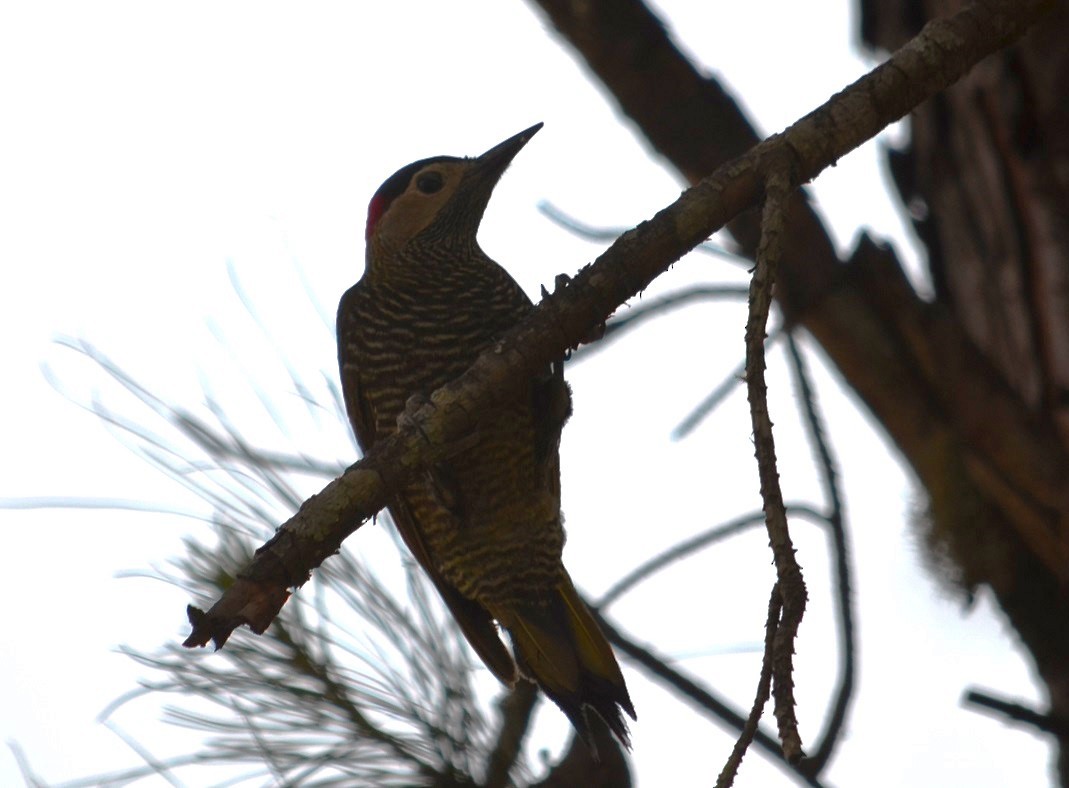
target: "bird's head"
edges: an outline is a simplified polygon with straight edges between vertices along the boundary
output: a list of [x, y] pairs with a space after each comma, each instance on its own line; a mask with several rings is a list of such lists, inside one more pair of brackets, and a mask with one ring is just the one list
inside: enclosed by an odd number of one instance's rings
[[426, 238], [437, 244], [474, 244], [477, 231], [493, 190], [500, 177], [514, 157], [543, 125], [539, 123], [498, 144], [478, 157], [464, 158], [441, 156], [421, 160], [401, 168], [381, 185], [370, 202], [366, 227], [367, 263], [369, 271], [384, 260], [392, 258], [417, 238]]

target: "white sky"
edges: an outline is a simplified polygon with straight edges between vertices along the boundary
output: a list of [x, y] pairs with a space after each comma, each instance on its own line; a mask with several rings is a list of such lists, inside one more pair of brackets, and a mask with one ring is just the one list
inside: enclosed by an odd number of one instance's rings
[[[566, 235], [535, 210], [546, 199], [592, 225], [633, 225], [673, 199], [680, 189], [528, 5], [516, 1], [356, 3], [9, 2], [0, 4], [0, 309], [5, 408], [0, 409], [0, 497], [73, 496], [138, 500], [205, 514], [205, 507], [136, 457], [78, 405], [98, 395], [115, 409], [125, 402], [92, 366], [53, 343], [57, 335], [87, 339], [169, 402], [197, 408], [207, 387], [260, 445], [348, 459], [344, 430], [309, 424], [277, 355], [312, 382], [335, 371], [331, 318], [337, 298], [361, 273], [365, 203], [383, 179], [406, 162], [434, 154], [474, 154], [540, 119], [547, 125], [520, 156], [495, 195], [480, 239], [530, 292], [593, 259], [599, 248]], [[1034, 700], [1040, 696], [1008, 627], [985, 599], [968, 614], [927, 575], [907, 521], [915, 504], [906, 473], [818, 358], [821, 399], [843, 470], [856, 569], [861, 665], [854, 711], [826, 781], [840, 785], [1040, 785], [1050, 780], [1046, 742], [959, 707], [967, 685]], [[570, 371], [577, 407], [563, 444], [569, 567], [579, 586], [595, 596], [642, 559], [687, 535], [758, 506], [748, 419], [740, 391], [684, 443], [671, 443], [669, 431], [742, 356], [743, 309], [735, 304], [694, 307], [663, 320]], [[53, 782], [138, 763], [136, 756], [94, 719], [102, 709], [147, 673], [114, 649], [122, 643], [147, 649], [185, 635], [184, 594], [158, 582], [114, 576], [168, 561], [186, 534], [206, 535], [204, 523], [184, 517], [94, 511], [1, 509], [4, 634], [0, 644], [0, 737], [18, 743], [39, 775]], [[733, 88], [766, 131], [777, 131], [867, 70], [850, 48], [854, 29], [839, 3], [697, 3], [675, 0], [658, 4], [686, 49]], [[620, 624], [747, 709], [756, 684], [758, 655], [725, 653], [760, 640], [772, 570], [760, 533], [720, 547], [653, 580], [611, 610]], [[730, 751], [732, 736], [694, 715], [624, 664], [640, 721], [633, 726], [635, 772], [641, 786], [710, 784]], [[861, 226], [895, 241], [917, 271], [907, 236], [880, 184], [878, 146], [868, 144], [813, 185], [821, 209], [845, 249]], [[811, 600], [799, 645], [797, 684], [804, 739], [815, 737], [835, 677], [826, 557], [814, 528], [795, 524]], [[819, 496], [779, 350], [771, 357], [770, 382], [787, 498]], [[190, 737], [155, 723], [159, 709], [149, 703], [119, 722], [159, 756], [189, 750]], [[694, 282], [742, 281], [741, 272], [711, 257], [690, 257], [649, 292]], [[283, 437], [258, 410], [248, 381], [264, 386], [293, 424]], [[740, 785], [790, 784], [752, 750], [740, 774]], [[558, 748], [567, 730], [552, 708], [539, 715], [540, 747]], [[233, 294], [230, 265], [267, 327], [267, 338]], [[15, 759], [0, 749], [0, 785], [19, 784]], [[41, 364], [48, 365], [67, 395], [46, 383]]]

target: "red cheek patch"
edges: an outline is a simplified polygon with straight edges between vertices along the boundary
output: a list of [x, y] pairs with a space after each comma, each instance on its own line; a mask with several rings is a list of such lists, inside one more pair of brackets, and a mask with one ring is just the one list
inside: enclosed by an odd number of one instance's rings
[[370, 239], [376, 228], [378, 223], [389, 208], [394, 200], [405, 192], [413, 176], [423, 168], [434, 163], [460, 160], [450, 157], [435, 157], [418, 161], [408, 165], [399, 170], [382, 184], [369, 204], [365, 236], [366, 240]]
[[371, 201], [369, 205], [365, 236], [365, 240], [370, 239], [376, 225], [386, 210], [391, 200], [382, 194], [377, 194]]

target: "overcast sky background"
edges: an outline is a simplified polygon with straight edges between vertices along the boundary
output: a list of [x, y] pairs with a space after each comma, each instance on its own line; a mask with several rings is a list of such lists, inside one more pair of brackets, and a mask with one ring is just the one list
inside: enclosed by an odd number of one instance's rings
[[[496, 192], [479, 239], [530, 293], [593, 259], [601, 247], [573, 237], [537, 212], [543, 199], [592, 225], [630, 227], [675, 198], [680, 188], [528, 4], [514, 1], [343, 3], [0, 2], [0, 358], [5, 380], [0, 422], [0, 478], [4, 636], [0, 640], [0, 738], [18, 744], [40, 777], [56, 782], [139, 763], [136, 755], [94, 719], [147, 672], [115, 649], [122, 643], [149, 650], [185, 635], [185, 593], [156, 581], [115, 576], [167, 562], [188, 534], [208, 538], [207, 506], [139, 459], [82, 406], [98, 398], [116, 411], [131, 406], [94, 366], [54, 342], [64, 336], [87, 340], [167, 401], [196, 410], [210, 391], [257, 445], [349, 462], [353, 457], [345, 428], [308, 417], [280, 357], [321, 393], [334, 368], [333, 312], [338, 297], [361, 274], [366, 203], [382, 180], [408, 161], [436, 154], [473, 155], [541, 119], [546, 127], [520, 155]], [[859, 693], [827, 782], [836, 785], [1042, 785], [1049, 782], [1049, 747], [1040, 739], [960, 707], [962, 690], [974, 685], [1039, 703], [1040, 693], [1010, 631], [984, 594], [970, 612], [930, 578], [909, 522], [918, 504], [907, 473], [817, 354], [810, 354], [845, 485], [856, 572], [860, 646]], [[742, 359], [743, 305], [694, 306], [652, 325], [568, 371], [577, 402], [562, 445], [569, 567], [579, 587], [596, 596], [645, 557], [715, 523], [759, 507], [748, 416], [740, 389], [688, 440], [671, 442], [671, 428]], [[730, 86], [766, 133], [779, 130], [872, 67], [854, 51], [850, 2], [665, 3], [657, 5], [688, 52]], [[755, 531], [662, 574], [611, 608], [623, 629], [667, 654], [745, 709], [752, 700], [772, 569], [764, 536]], [[730, 751], [734, 737], [671, 700], [623, 661], [640, 720], [633, 727], [635, 773], [641, 786], [710, 784]], [[918, 254], [884, 187], [878, 142], [847, 156], [812, 185], [820, 210], [845, 251], [861, 228], [894, 242], [920, 284]], [[836, 677], [826, 543], [814, 527], [794, 525], [811, 596], [799, 643], [797, 683], [803, 739], [813, 742]], [[770, 355], [771, 405], [787, 498], [820, 500], [781, 349]], [[158, 756], [190, 751], [191, 736], [159, 724], [159, 705], [149, 701], [121, 713], [116, 721]], [[745, 271], [715, 258], [692, 254], [649, 290], [649, 295], [694, 283], [745, 282]], [[134, 500], [194, 515], [9, 508], [42, 497]], [[568, 730], [555, 708], [542, 708], [536, 733], [538, 748], [560, 749]], [[739, 785], [791, 784], [753, 750], [741, 770]], [[253, 384], [267, 391], [287, 422], [280, 431], [262, 411]], [[0, 749], [0, 786], [21, 782], [14, 756]], [[235, 294], [231, 271], [257, 312], [259, 325]]]

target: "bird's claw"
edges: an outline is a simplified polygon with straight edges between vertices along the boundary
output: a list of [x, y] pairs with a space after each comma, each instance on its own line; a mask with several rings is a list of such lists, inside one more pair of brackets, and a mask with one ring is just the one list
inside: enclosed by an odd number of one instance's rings
[[397, 427], [399, 431], [409, 427], [419, 428], [418, 422], [416, 418], [416, 413], [426, 405], [432, 405], [430, 398], [421, 393], [417, 393], [410, 396], [406, 401], [405, 408], [397, 417]]

